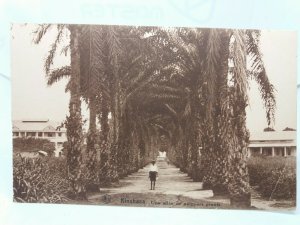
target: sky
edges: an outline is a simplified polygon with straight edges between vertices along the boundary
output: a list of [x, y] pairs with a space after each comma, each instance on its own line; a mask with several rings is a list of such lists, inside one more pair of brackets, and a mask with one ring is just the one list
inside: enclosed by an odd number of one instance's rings
[[[67, 81], [63, 80], [51, 87], [47, 87], [44, 69], [44, 61], [47, 54], [54, 39], [55, 31], [53, 30], [47, 34], [39, 45], [35, 45], [32, 40], [34, 36], [31, 32], [35, 29], [33, 25], [21, 25], [15, 24], [12, 29], [11, 50], [12, 92], [12, 116], [13, 120], [29, 119], [48, 119], [58, 121], [63, 121], [68, 113], [68, 107], [69, 95], [64, 92]], [[282, 130], [286, 127], [296, 128], [296, 98], [297, 81], [296, 77], [297, 73], [297, 47], [296, 43], [297, 39], [296, 32], [288, 31], [275, 31], [263, 30], [261, 34], [261, 50], [267, 73], [271, 83], [275, 86], [277, 107], [275, 117], [275, 130]], [[254, 81], [250, 81], [249, 86], [249, 106], [247, 109], [247, 126], [251, 132], [255, 132], [262, 131], [267, 125], [265, 113], [258, 89], [257, 85]], [[57, 55], [54, 62], [55, 67], [59, 67], [63, 65], [68, 65], [70, 61], [69, 58], [63, 55]], [[88, 111], [83, 104], [82, 112], [84, 117], [88, 118]]]
[[[296, 116], [297, 98], [297, 36], [296, 32], [288, 31], [269, 31], [266, 30], [261, 32], [261, 50], [267, 74], [271, 83], [274, 85], [276, 90], [275, 95], [277, 108], [275, 114], [275, 130], [282, 130], [287, 127], [296, 128], [296, 122], [297, 114]], [[256, 82], [250, 82], [249, 99], [249, 106], [247, 109], [247, 125], [250, 131], [261, 131], [267, 126], [267, 122], [263, 106], [263, 102], [261, 99]]]

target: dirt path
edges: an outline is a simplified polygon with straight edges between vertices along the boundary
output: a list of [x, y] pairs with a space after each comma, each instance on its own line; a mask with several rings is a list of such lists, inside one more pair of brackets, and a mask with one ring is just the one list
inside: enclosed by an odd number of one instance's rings
[[192, 179], [173, 165], [168, 163], [163, 159], [157, 159], [158, 173], [158, 178], [155, 190], [150, 190], [150, 182], [148, 178], [148, 173], [150, 164], [137, 172], [119, 181], [119, 184], [114, 187], [106, 188], [101, 189], [100, 193], [90, 195], [88, 199], [91, 203], [96, 204], [122, 205], [135, 206], [169, 207], [186, 207], [209, 208], [229, 208], [229, 202], [210, 199], [213, 195], [212, 190], [202, 190], [202, 182], [193, 182]]
[[150, 164], [145, 167], [137, 172], [121, 180], [120, 181], [119, 187], [109, 188], [102, 188], [102, 191], [105, 192], [109, 191], [110, 194], [125, 193], [130, 193], [153, 194], [163, 194], [170, 195], [168, 194], [180, 195], [194, 198], [201, 199], [205, 197], [211, 197], [213, 193], [209, 190], [202, 190], [202, 182], [193, 182], [191, 178], [187, 176], [187, 174], [181, 172], [174, 165], [168, 164], [163, 160], [157, 160], [158, 172], [158, 179], [156, 183], [156, 190], [150, 190], [150, 182], [148, 177], [148, 173]]
[[[225, 197], [213, 197], [213, 194], [211, 190], [202, 190], [202, 182], [193, 182], [192, 179], [173, 165], [168, 163], [163, 159], [157, 159], [158, 173], [158, 178], [155, 190], [150, 190], [150, 182], [148, 178], [148, 173], [150, 164], [137, 172], [120, 180], [118, 184], [108, 188], [101, 188], [100, 193], [90, 194], [88, 200], [90, 204], [105, 205], [136, 206], [159, 207], [201, 208], [231, 208], [229, 199]], [[252, 198], [252, 206], [258, 209], [273, 210], [289, 210], [293, 209], [289, 202], [284, 202], [268, 201], [258, 198]]]

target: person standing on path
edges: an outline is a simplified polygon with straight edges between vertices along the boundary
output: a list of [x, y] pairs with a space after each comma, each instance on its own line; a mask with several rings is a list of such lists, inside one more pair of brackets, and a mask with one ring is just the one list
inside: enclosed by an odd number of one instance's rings
[[158, 174], [158, 168], [156, 164], [155, 160], [153, 160], [150, 165], [149, 173], [150, 183], [151, 181], [151, 186], [150, 190], [155, 190], [155, 184]]

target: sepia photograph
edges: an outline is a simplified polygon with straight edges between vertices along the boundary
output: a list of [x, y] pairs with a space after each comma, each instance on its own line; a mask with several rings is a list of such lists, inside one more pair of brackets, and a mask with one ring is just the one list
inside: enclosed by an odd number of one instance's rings
[[293, 31], [187, 27], [167, 27], [76, 24], [11, 24], [12, 121], [13, 163], [13, 201], [20, 203], [43, 203], [118, 206], [213, 209], [245, 209], [279, 211], [296, 210], [296, 148], [297, 66], [297, 33]]

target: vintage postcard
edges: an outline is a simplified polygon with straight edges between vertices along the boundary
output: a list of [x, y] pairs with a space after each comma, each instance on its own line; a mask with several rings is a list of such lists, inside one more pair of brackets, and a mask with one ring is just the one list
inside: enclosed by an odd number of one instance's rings
[[11, 41], [13, 128], [13, 186], [15, 202], [80, 204], [151, 207], [233, 209], [294, 210], [296, 203], [296, 33], [289, 31], [169, 27], [57, 24], [13, 24]]

